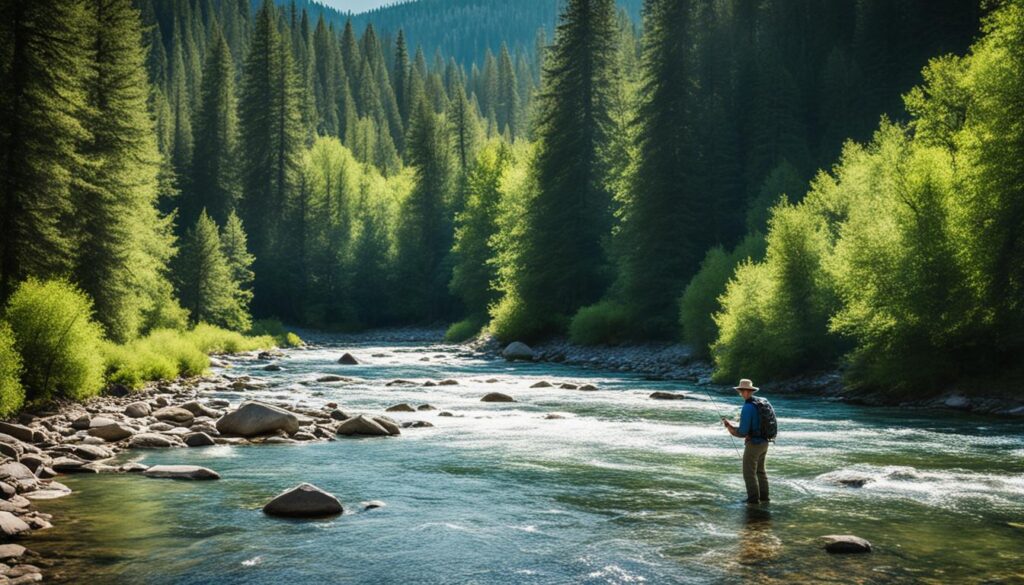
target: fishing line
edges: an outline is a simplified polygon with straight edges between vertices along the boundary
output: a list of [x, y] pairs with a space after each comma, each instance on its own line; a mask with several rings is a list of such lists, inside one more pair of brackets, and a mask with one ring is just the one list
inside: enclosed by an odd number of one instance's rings
[[[706, 388], [701, 388], [705, 394], [709, 399], [718, 416], [720, 421], [726, 417], [722, 416], [717, 403], [710, 394]], [[737, 446], [735, 442], [736, 437], [730, 433], [731, 440], [730, 443], [736, 452], [737, 456], [742, 457]]]

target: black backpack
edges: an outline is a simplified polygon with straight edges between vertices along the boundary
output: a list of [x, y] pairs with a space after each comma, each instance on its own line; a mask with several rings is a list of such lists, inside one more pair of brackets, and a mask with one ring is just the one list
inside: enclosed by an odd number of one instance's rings
[[778, 421], [773, 406], [765, 398], [755, 397], [752, 400], [758, 411], [759, 417], [760, 427], [758, 431], [758, 436], [769, 441], [774, 442], [778, 433]]

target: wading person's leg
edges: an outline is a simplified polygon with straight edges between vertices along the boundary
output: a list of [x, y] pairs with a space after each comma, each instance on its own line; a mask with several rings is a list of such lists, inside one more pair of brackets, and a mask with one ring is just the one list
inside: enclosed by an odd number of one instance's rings
[[760, 457], [760, 445], [755, 445], [747, 443], [745, 447], [743, 457], [743, 476], [746, 487], [747, 499], [747, 503], [758, 503], [760, 499], [759, 487], [757, 477], [757, 470]]
[[757, 447], [764, 447], [758, 459], [757, 470], [757, 481], [759, 489], [759, 498], [761, 502], [769, 501], [769, 489], [768, 478], [765, 465], [768, 448], [768, 443], [763, 444]]

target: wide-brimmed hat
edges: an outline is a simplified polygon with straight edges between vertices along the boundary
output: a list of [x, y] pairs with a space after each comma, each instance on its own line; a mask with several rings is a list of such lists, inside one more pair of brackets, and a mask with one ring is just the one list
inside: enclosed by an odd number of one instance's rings
[[750, 379], [741, 379], [738, 386], [734, 387], [735, 390], [750, 390], [754, 392], [758, 392], [759, 388], [754, 386]]

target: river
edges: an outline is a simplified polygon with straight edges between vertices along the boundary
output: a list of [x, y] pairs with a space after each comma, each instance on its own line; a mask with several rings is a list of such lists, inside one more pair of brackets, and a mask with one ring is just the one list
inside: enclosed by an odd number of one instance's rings
[[[54, 528], [34, 535], [25, 545], [56, 561], [47, 582], [132, 585], [402, 583], [1011, 583], [1024, 583], [1024, 431], [1019, 421], [934, 412], [861, 407], [810, 397], [769, 396], [780, 415], [780, 435], [767, 460], [773, 491], [770, 506], [746, 507], [739, 467], [739, 441], [725, 434], [717, 413], [738, 414], [739, 402], [733, 392], [712, 388], [713, 402], [696, 386], [552, 364], [509, 363], [477, 359], [452, 346], [396, 343], [327, 344], [288, 352], [279, 372], [262, 371], [265, 362], [240, 363], [226, 372], [270, 380], [267, 391], [210, 393], [233, 402], [253, 398], [318, 406], [336, 400], [348, 412], [378, 412], [395, 403], [431, 404], [458, 416], [440, 418], [439, 411], [393, 414], [396, 420], [429, 420], [434, 428], [405, 429], [400, 437], [351, 439], [316, 444], [209, 447], [128, 453], [121, 458], [147, 463], [185, 463], [211, 467], [224, 477], [218, 482], [182, 482], [129, 475], [65, 476], [74, 495], [37, 505], [55, 516]], [[306, 481], [337, 495], [347, 507], [344, 516], [318, 521], [281, 520], [264, 516], [259, 508], [279, 492]], [[827, 555], [816, 538], [833, 533], [860, 535], [874, 543], [874, 553], [840, 557]], [[528, 387], [539, 380], [596, 384], [597, 392]], [[385, 387], [386, 381], [457, 379], [457, 386]], [[690, 390], [695, 399], [665, 402], [647, 398], [654, 390]], [[480, 397], [493, 390], [511, 394], [517, 403], [480, 403]], [[317, 384], [325, 373], [360, 377], [355, 384]], [[350, 351], [365, 363], [348, 367], [335, 362], [343, 351]], [[385, 508], [363, 512], [359, 502], [382, 499]], [[842, 479], [869, 480], [862, 488], [842, 484]], [[544, 419], [551, 412], [566, 418]]]

